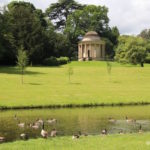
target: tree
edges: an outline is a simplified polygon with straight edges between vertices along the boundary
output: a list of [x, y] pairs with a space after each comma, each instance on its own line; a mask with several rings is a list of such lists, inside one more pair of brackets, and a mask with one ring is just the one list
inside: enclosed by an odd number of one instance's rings
[[89, 5], [80, 10], [77, 10], [70, 15], [68, 16], [67, 23], [66, 32], [72, 34], [72, 37], [76, 37], [80, 35], [84, 34], [90, 30], [93, 30], [97, 32], [98, 32], [101, 36], [105, 29], [106, 30], [108, 28], [108, 24], [109, 20], [107, 15], [108, 11], [108, 10], [105, 6], [101, 6]]
[[32, 64], [37, 64], [41, 63], [44, 57], [44, 49], [46, 34], [45, 34], [47, 26], [47, 24], [44, 18], [44, 16], [41, 10], [35, 8], [31, 3], [19, 1], [19, 2], [14, 1], [8, 4], [8, 10], [5, 14], [7, 15], [10, 32], [14, 40], [13, 42], [14, 48], [14, 54], [12, 55], [16, 56], [17, 52], [17, 51], [21, 46], [22, 45], [27, 51], [27, 53], [29, 57], [29, 61], [32, 62], [34, 63]]
[[150, 29], [145, 29], [143, 30], [142, 30], [140, 34], [138, 36], [148, 40], [150, 40]]
[[140, 64], [142, 68], [144, 66], [144, 62], [147, 54], [146, 48], [147, 46], [147, 42], [143, 39], [139, 37], [127, 36], [121, 36], [119, 39], [119, 43], [117, 48], [116, 49], [116, 54], [115, 59], [119, 62], [135, 64], [136, 66], [136, 64]]
[[15, 64], [13, 62], [15, 61], [16, 55], [14, 55], [15, 51], [14, 48], [15, 50], [14, 44], [14, 40], [11, 32], [10, 31], [9, 23], [8, 18], [8, 14], [7, 16], [6, 11], [5, 8], [2, 14], [0, 12], [0, 64], [5, 65]]
[[66, 21], [68, 17], [68, 15], [73, 13], [74, 11], [82, 8], [83, 6], [79, 4], [73, 0], [58, 0], [58, 2], [56, 3], [52, 3], [48, 9], [47, 8], [46, 13], [50, 20], [54, 22], [55, 27], [57, 30], [61, 30], [65, 28], [66, 26]]
[[22, 85], [23, 83], [23, 77], [25, 69], [28, 63], [28, 59], [26, 51], [21, 47], [22, 48], [18, 50], [17, 63], [17, 64], [19, 67], [21, 71], [21, 75], [22, 75], [21, 79]]
[[119, 31], [116, 26], [111, 29], [109, 26], [108, 10], [105, 6], [101, 6], [89, 5], [87, 6], [86, 6], [81, 10], [77, 10], [70, 15], [68, 16], [67, 23], [65, 31], [69, 39], [73, 45], [75, 51], [78, 48], [74, 45], [77, 45], [78, 39], [78, 38], [81, 34], [82, 36], [87, 32], [91, 30], [95, 31], [101, 36], [99, 37], [104, 37], [106, 41], [106, 46], [107, 54], [114, 56], [114, 51], [113, 53], [114, 45], [117, 45], [118, 41]]

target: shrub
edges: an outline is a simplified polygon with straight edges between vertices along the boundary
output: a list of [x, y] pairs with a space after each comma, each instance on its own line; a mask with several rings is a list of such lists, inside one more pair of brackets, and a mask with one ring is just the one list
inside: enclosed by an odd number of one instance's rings
[[57, 61], [59, 65], [67, 64], [69, 62], [69, 58], [67, 57], [59, 57], [61, 58], [57, 58]]
[[56, 57], [50, 56], [52, 57], [44, 59], [43, 64], [47, 66], [58, 66], [58, 63]]
[[49, 58], [44, 59], [43, 64], [43, 65], [50, 66], [56, 66], [66, 64], [69, 62], [69, 58], [67, 57], [63, 57], [57, 58], [52, 56]]

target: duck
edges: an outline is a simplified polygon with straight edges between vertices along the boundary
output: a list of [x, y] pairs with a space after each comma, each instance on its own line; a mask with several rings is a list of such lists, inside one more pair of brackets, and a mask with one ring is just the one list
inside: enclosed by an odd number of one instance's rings
[[51, 137], [56, 137], [57, 133], [57, 130], [54, 128], [51, 132]]
[[47, 123], [50, 124], [56, 123], [57, 121], [57, 119], [53, 118], [49, 119], [47, 119]]
[[44, 131], [44, 121], [42, 124], [41, 136], [44, 138], [47, 138], [48, 137], [48, 133], [45, 129]]
[[102, 135], [107, 135], [107, 129], [103, 129], [101, 132]]
[[22, 133], [21, 135], [20, 133], [20, 138], [24, 140], [28, 140], [28, 135], [24, 133]]
[[114, 123], [116, 122], [116, 120], [110, 117], [109, 119], [108, 117], [109, 122]]
[[126, 116], [126, 122], [128, 123], [132, 123], [136, 122], [136, 120], [129, 118]]
[[142, 133], [143, 132], [142, 127], [142, 125], [139, 126], [139, 131], [137, 132]]
[[3, 138], [1, 135], [0, 140], [0, 142], [4, 142], [6, 140], [4, 136]]

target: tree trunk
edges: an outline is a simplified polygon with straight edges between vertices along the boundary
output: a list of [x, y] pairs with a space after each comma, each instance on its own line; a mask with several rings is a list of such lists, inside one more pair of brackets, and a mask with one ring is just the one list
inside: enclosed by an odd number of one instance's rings
[[144, 63], [142, 61], [141, 63], [141, 67], [144, 67]]
[[22, 79], [22, 85], [23, 83], [23, 77], [24, 73], [22, 68], [22, 77], [21, 81]]

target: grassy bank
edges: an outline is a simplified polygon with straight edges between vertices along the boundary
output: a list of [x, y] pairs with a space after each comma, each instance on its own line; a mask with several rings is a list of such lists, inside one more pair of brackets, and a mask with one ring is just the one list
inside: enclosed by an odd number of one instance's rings
[[19, 149], [24, 150], [42, 150], [50, 150], [48, 149], [55, 150], [86, 150], [84, 149], [89, 150], [149, 150], [150, 148], [150, 144], [149, 133], [145, 133], [147, 134], [137, 134], [117, 135], [99, 136], [95, 136], [81, 137], [80, 139], [74, 140], [73, 141], [71, 137], [59, 137], [51, 139], [38, 139], [26, 141], [18, 141], [13, 143], [9, 143], [0, 145], [0, 150], [15, 150]]
[[112, 68], [111, 75], [108, 75], [107, 71], [106, 62], [73, 62], [69, 65], [71, 65], [75, 73], [71, 76], [71, 83], [69, 83], [67, 74], [68, 66], [67, 65], [60, 67], [28, 67], [26, 71], [26, 75], [24, 77], [24, 85], [21, 84], [21, 79], [20, 74], [17, 68], [13, 67], [0, 67], [0, 78], [1, 82], [0, 87], [0, 107], [15, 107], [22, 106], [20, 107], [29, 106], [32, 108], [34, 106], [57, 106], [62, 105], [66, 106], [79, 105], [83, 105], [87, 104], [87, 106], [92, 104], [101, 105], [105, 104], [109, 105], [113, 103], [114, 104], [120, 104], [125, 103], [138, 104], [143, 102], [150, 103], [150, 75], [150, 65], [146, 65], [142, 68], [138, 66], [137, 67], [129, 65], [124, 66], [116, 63], [112, 63]]

